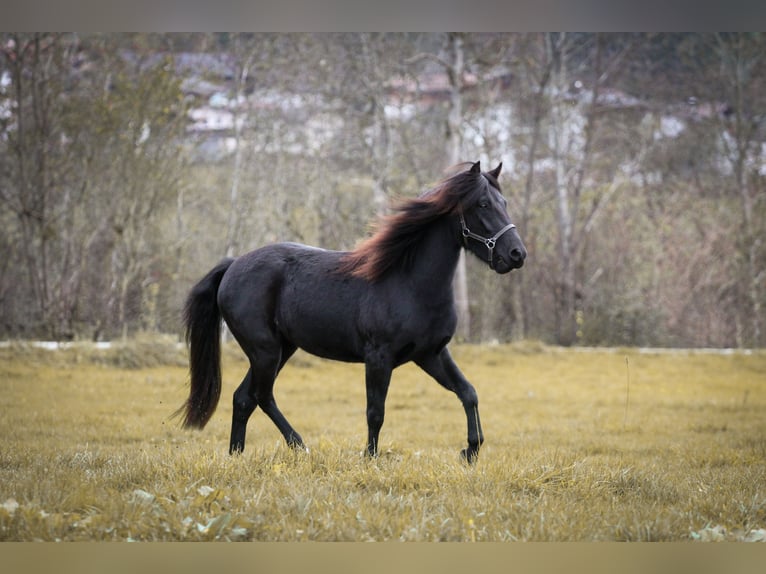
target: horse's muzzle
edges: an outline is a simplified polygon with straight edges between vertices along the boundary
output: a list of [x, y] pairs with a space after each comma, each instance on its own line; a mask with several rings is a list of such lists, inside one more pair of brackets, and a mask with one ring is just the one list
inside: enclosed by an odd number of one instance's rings
[[502, 254], [497, 254], [496, 260], [494, 264], [495, 271], [500, 274], [504, 274], [509, 272], [514, 269], [517, 269], [522, 267], [527, 256], [527, 252], [523, 245], [513, 247], [509, 252]]

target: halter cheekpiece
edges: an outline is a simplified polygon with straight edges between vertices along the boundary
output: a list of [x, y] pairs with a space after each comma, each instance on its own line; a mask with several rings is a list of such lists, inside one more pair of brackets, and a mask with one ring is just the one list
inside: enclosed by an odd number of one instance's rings
[[515, 224], [511, 223], [508, 224], [490, 238], [486, 238], [470, 231], [466, 224], [463, 214], [461, 212], [459, 216], [462, 229], [462, 233], [464, 245], [467, 243], [467, 237], [482, 242], [488, 249], [488, 262], [491, 269], [494, 269], [493, 253], [496, 242], [504, 233], [511, 229], [516, 228]]

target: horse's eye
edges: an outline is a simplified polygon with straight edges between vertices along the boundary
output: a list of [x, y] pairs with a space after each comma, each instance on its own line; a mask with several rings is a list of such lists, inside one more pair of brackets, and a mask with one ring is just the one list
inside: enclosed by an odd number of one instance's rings
[[479, 202], [478, 206], [483, 209], [488, 207], [489, 205], [490, 204], [486, 201], [483, 201]]

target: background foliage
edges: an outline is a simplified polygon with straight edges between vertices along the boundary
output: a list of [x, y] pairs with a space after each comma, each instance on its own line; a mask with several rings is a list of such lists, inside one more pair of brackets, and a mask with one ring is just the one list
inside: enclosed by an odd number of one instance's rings
[[475, 341], [537, 339], [562, 344], [762, 347], [766, 274], [765, 159], [766, 38], [758, 34], [0, 34], [0, 335], [6, 338], [110, 339], [146, 331], [179, 332], [179, 310], [188, 287], [223, 255], [242, 253], [268, 242], [289, 240], [348, 250], [367, 233], [368, 224], [394, 196], [419, 194], [457, 160], [504, 161], [503, 185], [514, 218], [530, 251], [527, 267], [501, 279], [472, 258], [467, 261], [468, 306], [462, 337]]

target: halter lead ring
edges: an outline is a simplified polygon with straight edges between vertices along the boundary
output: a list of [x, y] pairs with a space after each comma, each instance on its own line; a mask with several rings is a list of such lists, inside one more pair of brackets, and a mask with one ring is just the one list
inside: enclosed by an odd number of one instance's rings
[[497, 240], [508, 230], [516, 228], [515, 224], [511, 223], [508, 224], [499, 231], [491, 238], [486, 238], [470, 231], [466, 224], [462, 212], [459, 216], [462, 229], [462, 234], [465, 245], [467, 237], [482, 242], [488, 249], [488, 262], [491, 269], [494, 269], [493, 252]]

